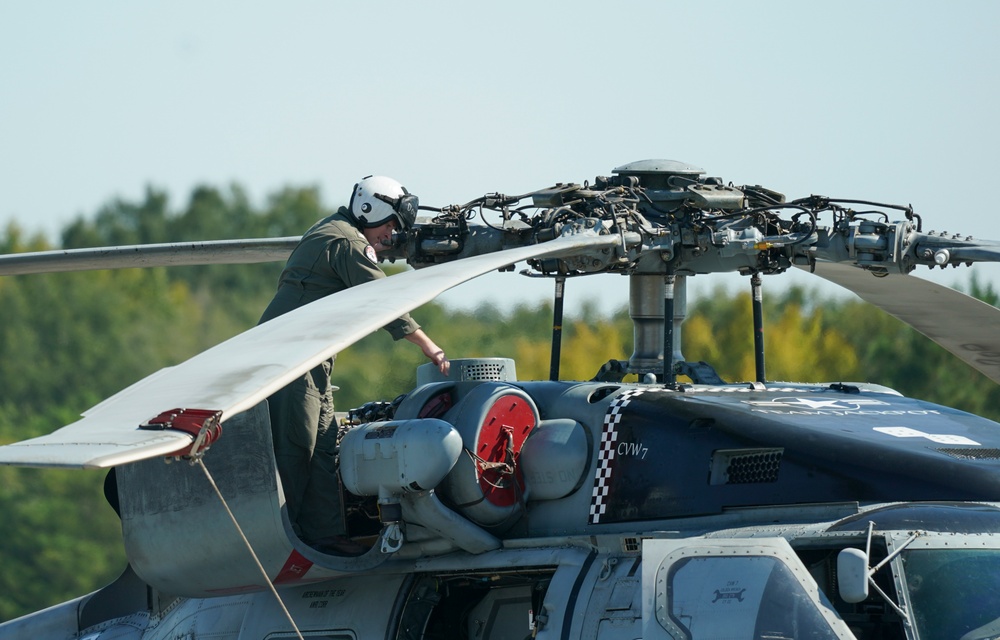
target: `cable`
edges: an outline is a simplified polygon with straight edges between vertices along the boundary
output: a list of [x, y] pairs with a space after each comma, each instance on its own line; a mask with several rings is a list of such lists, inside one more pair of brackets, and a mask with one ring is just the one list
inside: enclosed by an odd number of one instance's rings
[[204, 472], [208, 480], [237, 530], [240, 536], [250, 553], [256, 565], [262, 574], [264, 581], [268, 586], [291, 625], [294, 632], [299, 640], [304, 640], [302, 634], [260, 562], [249, 541], [242, 530], [235, 517], [209, 471], [203, 461], [202, 456], [198, 456], [192, 459], [192, 464], [198, 464]]

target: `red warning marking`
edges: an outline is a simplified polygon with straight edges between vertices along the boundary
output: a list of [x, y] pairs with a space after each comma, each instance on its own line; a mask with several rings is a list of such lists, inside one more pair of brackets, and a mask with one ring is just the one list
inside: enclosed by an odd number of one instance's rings
[[289, 556], [281, 570], [273, 582], [275, 585], [298, 581], [303, 579], [305, 575], [313, 565], [311, 561], [307, 559], [297, 551], [293, 550]]

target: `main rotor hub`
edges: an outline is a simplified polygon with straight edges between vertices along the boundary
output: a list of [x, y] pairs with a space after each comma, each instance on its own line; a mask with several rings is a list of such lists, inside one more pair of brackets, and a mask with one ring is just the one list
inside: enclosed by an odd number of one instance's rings
[[[633, 176], [638, 178], [640, 186], [654, 190], [665, 190], [699, 181], [699, 177], [705, 174], [705, 170], [690, 164], [673, 160], [655, 159], [649, 159], [629, 163], [616, 168], [611, 172], [623, 176]], [[676, 179], [681, 178], [680, 185]]]

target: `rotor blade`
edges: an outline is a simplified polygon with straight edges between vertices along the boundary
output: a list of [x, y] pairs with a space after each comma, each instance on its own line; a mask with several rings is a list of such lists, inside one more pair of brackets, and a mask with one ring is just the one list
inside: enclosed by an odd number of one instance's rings
[[47, 251], [4, 255], [0, 256], [0, 276], [89, 270], [168, 266], [183, 266], [213, 264], [243, 264], [285, 260], [301, 238], [293, 237], [169, 243]]
[[441, 292], [483, 274], [530, 258], [563, 257], [614, 246], [620, 242], [619, 237], [585, 232], [539, 244], [486, 254], [412, 271], [356, 286], [312, 303], [246, 331], [174, 367], [164, 369], [140, 381], [85, 412], [83, 419], [45, 436], [0, 447], [0, 464], [49, 467], [101, 468], [172, 453], [192, 442], [192, 437], [182, 432], [139, 430], [139, 425], [175, 408], [222, 411], [222, 421], [253, 406], [310, 369], [403, 314], [433, 299]]
[[888, 276], [879, 278], [864, 270], [851, 265], [828, 262], [816, 262], [816, 274], [853, 292], [863, 299], [906, 323], [994, 381], [1000, 384], [1000, 309], [953, 289], [912, 276]]

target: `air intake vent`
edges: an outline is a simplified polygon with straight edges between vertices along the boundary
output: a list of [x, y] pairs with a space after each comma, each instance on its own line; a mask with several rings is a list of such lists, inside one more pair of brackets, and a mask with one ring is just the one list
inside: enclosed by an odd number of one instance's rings
[[1000, 459], [1000, 449], [994, 448], [939, 448], [938, 451], [954, 458], [965, 460], [996, 460]]
[[777, 481], [783, 452], [781, 448], [771, 449], [747, 449], [719, 450], [713, 453], [710, 480], [710, 485], [754, 484], [759, 483], [772, 483]]
[[462, 365], [461, 377], [463, 381], [507, 381], [506, 370], [505, 363], [493, 362], [474, 362]]
[[458, 382], [515, 382], [517, 378], [514, 360], [507, 358], [471, 358], [451, 360], [450, 371], [447, 377], [443, 376], [435, 365], [429, 363], [417, 367], [417, 386], [431, 383], [447, 381]]

